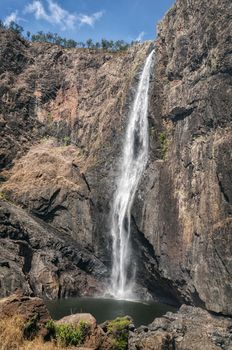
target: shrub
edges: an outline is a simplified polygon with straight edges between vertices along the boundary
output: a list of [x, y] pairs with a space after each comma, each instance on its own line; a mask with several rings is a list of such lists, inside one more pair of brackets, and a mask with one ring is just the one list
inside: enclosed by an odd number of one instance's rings
[[71, 144], [71, 140], [70, 136], [65, 136], [63, 139], [64, 145], [67, 146]]
[[81, 321], [78, 326], [76, 326], [69, 324], [55, 324], [54, 321], [49, 321], [46, 325], [46, 326], [50, 333], [51, 337], [53, 337], [59, 341], [60, 343], [66, 346], [75, 346], [83, 344], [86, 338], [89, 333], [90, 328], [88, 324], [85, 322]]
[[24, 334], [25, 328], [28, 324], [25, 325], [23, 318], [19, 316], [15, 316], [10, 318], [0, 318], [0, 350], [62, 350], [66, 349], [67, 350], [72, 348], [65, 348], [61, 346], [61, 345], [54, 341], [45, 342], [41, 337], [36, 337], [32, 340], [28, 340], [24, 338]]
[[165, 132], [161, 132], [159, 135], [159, 139], [161, 146], [162, 158], [165, 158], [166, 152], [167, 154], [168, 145], [168, 141], [167, 134]]
[[10, 200], [6, 194], [2, 192], [0, 192], [0, 200], [7, 202], [10, 202]]
[[130, 325], [131, 324], [131, 320], [127, 317], [119, 317], [114, 320], [109, 322], [107, 326], [108, 331], [113, 337], [112, 343], [113, 349], [118, 350], [126, 350], [128, 346], [129, 324]]
[[18, 25], [16, 22], [12, 21], [11, 21], [9, 25], [9, 29], [10, 29], [16, 33], [17, 34], [21, 36], [24, 30], [22, 26]]
[[24, 326], [23, 334], [26, 339], [33, 339], [33, 338], [37, 333], [39, 329], [38, 324], [38, 314], [36, 315], [34, 315]]

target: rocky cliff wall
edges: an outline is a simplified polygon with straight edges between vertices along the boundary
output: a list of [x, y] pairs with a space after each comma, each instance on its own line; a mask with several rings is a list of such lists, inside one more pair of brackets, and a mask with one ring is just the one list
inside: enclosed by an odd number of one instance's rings
[[63, 49], [58, 46], [41, 43], [29, 43], [12, 32], [1, 30], [0, 35], [1, 46], [0, 53], [1, 68], [0, 83], [1, 105], [0, 116], [1, 152], [0, 156], [1, 180], [1, 214], [0, 295], [8, 294], [18, 288], [22, 288], [28, 292], [32, 291], [37, 295], [52, 298], [82, 294], [92, 294], [103, 290], [103, 285], [110, 271], [108, 218], [113, 189], [113, 180], [117, 167], [116, 161], [126, 121], [126, 117], [140, 70], [152, 44], [148, 43], [135, 46], [126, 52], [112, 53], [83, 49]]
[[170, 280], [179, 298], [191, 303], [203, 306], [210, 310], [226, 314], [232, 314], [231, 296], [232, 292], [232, 174], [232, 80], [231, 1], [182, 1], [178, 0], [159, 25], [156, 47], [155, 81], [150, 105], [150, 141], [151, 145], [150, 162], [137, 196], [133, 214], [136, 222], [138, 235], [143, 234], [153, 247], [160, 275]]

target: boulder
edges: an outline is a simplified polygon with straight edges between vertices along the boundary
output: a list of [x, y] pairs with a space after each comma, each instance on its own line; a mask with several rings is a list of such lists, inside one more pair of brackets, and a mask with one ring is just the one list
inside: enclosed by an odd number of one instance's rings
[[135, 330], [135, 332], [130, 332], [129, 341], [129, 350], [146, 350], [161, 350], [165, 349], [170, 350], [217, 350], [221, 349], [228, 350], [232, 349], [232, 319], [213, 315], [206, 311], [200, 308], [196, 308], [189, 306], [183, 305], [180, 309], [178, 313], [173, 313], [169, 312], [161, 318], [155, 319], [152, 324], [149, 325], [146, 331], [139, 329]]
[[45, 325], [51, 318], [51, 317], [42, 299], [36, 297], [24, 296], [21, 292], [17, 292], [17, 293], [5, 298], [0, 299], [0, 318], [10, 318], [18, 316], [22, 319], [25, 325], [24, 328], [24, 333], [25, 337], [30, 338], [37, 334], [40, 335], [46, 335], [46, 329]]
[[57, 325], [65, 324], [69, 324], [75, 326], [79, 326], [80, 322], [84, 322], [88, 324], [90, 327], [90, 329], [82, 348], [85, 349], [99, 349], [100, 345], [101, 347], [105, 339], [105, 335], [103, 331], [100, 326], [98, 326], [95, 318], [89, 313], [78, 313], [68, 316], [66, 316], [56, 322]]
[[81, 323], [79, 322], [84, 322], [90, 325], [91, 329], [95, 329], [97, 327], [97, 323], [95, 318], [89, 313], [76, 313], [78, 314], [74, 314], [67, 316], [66, 316], [57, 321], [56, 320], [56, 324], [70, 324], [76, 326], [77, 326]]

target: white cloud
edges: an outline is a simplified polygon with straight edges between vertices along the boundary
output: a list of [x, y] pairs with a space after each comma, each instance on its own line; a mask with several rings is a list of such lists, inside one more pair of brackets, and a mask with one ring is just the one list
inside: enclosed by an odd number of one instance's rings
[[25, 13], [32, 13], [36, 16], [35, 17], [37, 20], [42, 19], [47, 21], [53, 24], [57, 24], [61, 26], [63, 28], [61, 29], [73, 28], [75, 23], [77, 20], [76, 14], [72, 14], [62, 8], [56, 3], [52, 0], [48, 0], [48, 10], [47, 12], [43, 4], [40, 0], [34, 0], [33, 2], [27, 5], [25, 9]]
[[145, 34], [146, 34], [143, 30], [142, 32], [140, 32], [138, 36], [135, 40], [138, 41], [142, 41]]
[[42, 3], [39, 1], [36, 0], [31, 3], [27, 5], [24, 11], [26, 13], [34, 13], [36, 19], [44, 19], [49, 21], [50, 20], [50, 16], [48, 15], [47, 14], [44, 8]]
[[97, 12], [91, 15], [87, 15], [83, 14], [78, 15], [78, 19], [80, 23], [80, 25], [82, 25], [86, 24], [90, 26], [94, 26], [95, 22], [101, 18], [103, 16], [104, 12], [105, 11], [101, 11]]
[[86, 25], [93, 26], [95, 22], [101, 18], [104, 12], [102, 11], [97, 12], [91, 15], [70, 13], [70, 12], [62, 8], [59, 4], [52, 0], [47, 0], [48, 5], [48, 9], [46, 10], [41, 0], [33, 0], [33, 2], [27, 5], [24, 12], [33, 14], [37, 20], [42, 19], [47, 21], [51, 23], [60, 25], [63, 30], [73, 28], [77, 22], [81, 25]]
[[52, 19], [55, 23], [60, 24], [64, 26], [64, 28], [73, 28], [77, 19], [77, 16], [74, 14], [72, 14], [67, 11], [63, 9], [56, 3], [51, 0], [48, 0], [49, 8], [49, 10], [51, 14]]
[[8, 16], [4, 19], [4, 25], [9, 26], [11, 22], [17, 22], [19, 18], [18, 17], [18, 12], [17, 10], [13, 12]]

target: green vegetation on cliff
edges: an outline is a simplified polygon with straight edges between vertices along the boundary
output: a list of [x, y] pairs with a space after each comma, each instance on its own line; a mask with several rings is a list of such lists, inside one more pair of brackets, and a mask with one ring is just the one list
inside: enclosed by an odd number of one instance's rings
[[45, 33], [42, 31], [38, 31], [35, 35], [28, 31], [27, 30], [26, 35], [23, 35], [24, 29], [23, 27], [12, 21], [7, 27], [1, 19], [0, 21], [0, 28], [3, 28], [14, 31], [14, 32], [28, 40], [30, 40], [33, 42], [45, 42], [61, 46], [65, 48], [83, 48], [108, 51], [114, 52], [127, 50], [129, 47], [139, 42], [133, 41], [130, 43], [128, 43], [123, 40], [116, 40], [116, 41], [104, 39], [104, 38], [99, 42], [95, 42], [90, 38], [84, 42], [77, 42], [72, 39], [67, 39], [60, 36], [56, 33], [49, 32]]
[[167, 134], [165, 132], [161, 132], [159, 135], [159, 141], [161, 145], [161, 151], [163, 160], [164, 159], [166, 155], [168, 147], [168, 141]]

